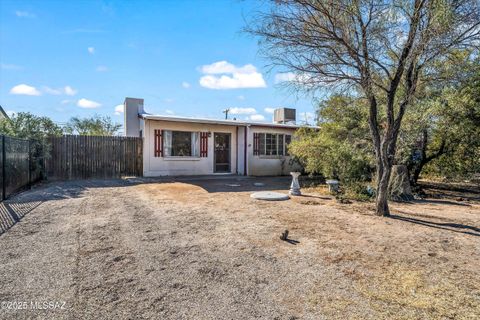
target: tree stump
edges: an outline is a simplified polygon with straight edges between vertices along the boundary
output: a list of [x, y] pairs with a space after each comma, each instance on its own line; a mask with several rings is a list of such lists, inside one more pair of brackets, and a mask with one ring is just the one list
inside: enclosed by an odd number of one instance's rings
[[404, 165], [393, 165], [391, 175], [389, 186], [389, 191], [390, 199], [394, 201], [410, 201], [415, 200], [411, 190], [409, 179], [408, 168]]

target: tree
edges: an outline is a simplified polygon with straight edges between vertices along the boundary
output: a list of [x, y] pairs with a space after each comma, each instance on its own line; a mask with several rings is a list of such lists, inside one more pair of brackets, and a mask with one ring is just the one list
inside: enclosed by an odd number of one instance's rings
[[335, 178], [347, 183], [370, 180], [372, 175], [372, 148], [368, 130], [368, 126], [365, 120], [368, 116], [368, 107], [364, 101], [347, 96], [336, 94], [319, 104], [317, 111], [319, 130], [313, 130], [302, 128], [296, 132], [296, 137], [289, 146], [289, 150], [302, 164], [307, 172], [321, 174], [327, 178]]
[[434, 174], [452, 176], [466, 176], [471, 171], [475, 171], [476, 155], [480, 147], [480, 142], [477, 138], [480, 134], [480, 59], [470, 60], [470, 52], [455, 53], [451, 60], [437, 68], [449, 81], [448, 86], [439, 86], [435, 83], [422, 89], [420, 95], [416, 100], [415, 107], [406, 116], [399, 138], [398, 161], [406, 164], [409, 169], [411, 185], [416, 185], [419, 177], [426, 166], [433, 162], [439, 163], [438, 159], [442, 159], [443, 168]]
[[[268, 11], [259, 13], [254, 24], [246, 30], [260, 38], [263, 54], [271, 60], [273, 65], [295, 74], [293, 85], [299, 89], [313, 90], [329, 88], [333, 90], [351, 90], [368, 100], [369, 111], [368, 122], [375, 153], [377, 186], [376, 201], [376, 215], [389, 216], [388, 197], [388, 185], [396, 151], [398, 134], [407, 108], [414, 100], [418, 83], [429, 81], [430, 67], [442, 60], [449, 51], [462, 48], [478, 46], [480, 39], [480, 6], [477, 0], [395, 0], [382, 2], [372, 0], [366, 1], [326, 0], [273, 0]], [[380, 118], [382, 109], [385, 116]]]
[[27, 113], [21, 112], [13, 115], [10, 119], [6, 118], [0, 120], [0, 133], [6, 135], [27, 139], [32, 139], [41, 140], [49, 136], [61, 135], [63, 132], [62, 128], [53, 122], [50, 118], [42, 116], [42, 117]]
[[13, 115], [10, 119], [6, 118], [0, 120], [0, 134], [11, 136], [24, 139], [30, 139], [29, 148], [29, 153], [31, 158], [30, 165], [31, 172], [38, 170], [40, 170], [40, 175], [43, 175], [44, 158], [49, 156], [50, 146], [47, 141], [46, 138], [50, 136], [58, 136], [63, 134], [63, 130], [49, 118], [44, 116], [41, 117], [28, 113], [21, 112]]
[[101, 117], [103, 116], [96, 115], [90, 118], [84, 118], [72, 117], [67, 124], [65, 129], [67, 133], [72, 134], [86, 135], [101, 136], [110, 136], [116, 134], [121, 127], [121, 125], [113, 122], [111, 118], [107, 116]]

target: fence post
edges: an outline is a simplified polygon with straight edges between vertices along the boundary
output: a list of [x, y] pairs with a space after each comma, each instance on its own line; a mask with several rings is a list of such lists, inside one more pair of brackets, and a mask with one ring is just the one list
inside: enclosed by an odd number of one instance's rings
[[32, 140], [28, 139], [28, 174], [28, 187], [31, 187], [31, 179], [32, 163], [31, 146], [31, 141]]
[[5, 200], [6, 198], [6, 173], [5, 171], [6, 167], [5, 162], [6, 164], [6, 155], [5, 144], [6, 138], [5, 140], [5, 135], [2, 135], [2, 200]]

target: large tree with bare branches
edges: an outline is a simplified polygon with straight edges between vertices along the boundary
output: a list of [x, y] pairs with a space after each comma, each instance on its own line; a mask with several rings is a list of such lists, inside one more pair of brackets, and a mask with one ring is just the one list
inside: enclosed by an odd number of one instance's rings
[[417, 84], [432, 81], [430, 70], [432, 65], [446, 58], [451, 50], [471, 48], [478, 49], [480, 38], [480, 5], [478, 0], [396, 0], [388, 1], [368, 0], [364, 1], [324, 0], [273, 0], [265, 10], [256, 15], [252, 24], [247, 28], [249, 32], [259, 37], [262, 51], [275, 65], [295, 74], [292, 83], [296, 88], [311, 90], [323, 89], [336, 90], [349, 90], [367, 99], [369, 106], [369, 126], [375, 151], [377, 185], [376, 214], [389, 216], [388, 197], [388, 186], [396, 148], [397, 139], [404, 114], [415, 98]]

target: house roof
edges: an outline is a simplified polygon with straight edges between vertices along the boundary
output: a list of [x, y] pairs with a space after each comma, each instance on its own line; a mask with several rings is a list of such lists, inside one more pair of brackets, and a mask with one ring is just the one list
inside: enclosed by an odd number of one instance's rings
[[7, 118], [5, 119], [10, 119], [9, 117], [2, 107], [0, 105], [0, 119]]
[[297, 129], [302, 127], [306, 127], [316, 129], [319, 127], [315, 126], [300, 125], [288, 124], [283, 124], [260, 122], [254, 122], [235, 120], [225, 120], [202, 118], [184, 117], [176, 116], [154, 115], [146, 113], [139, 114], [140, 118], [148, 120], [156, 120], [178, 122], [200, 123], [209, 124], [216, 124], [238, 126], [250, 126], [271, 127], [286, 128]]

